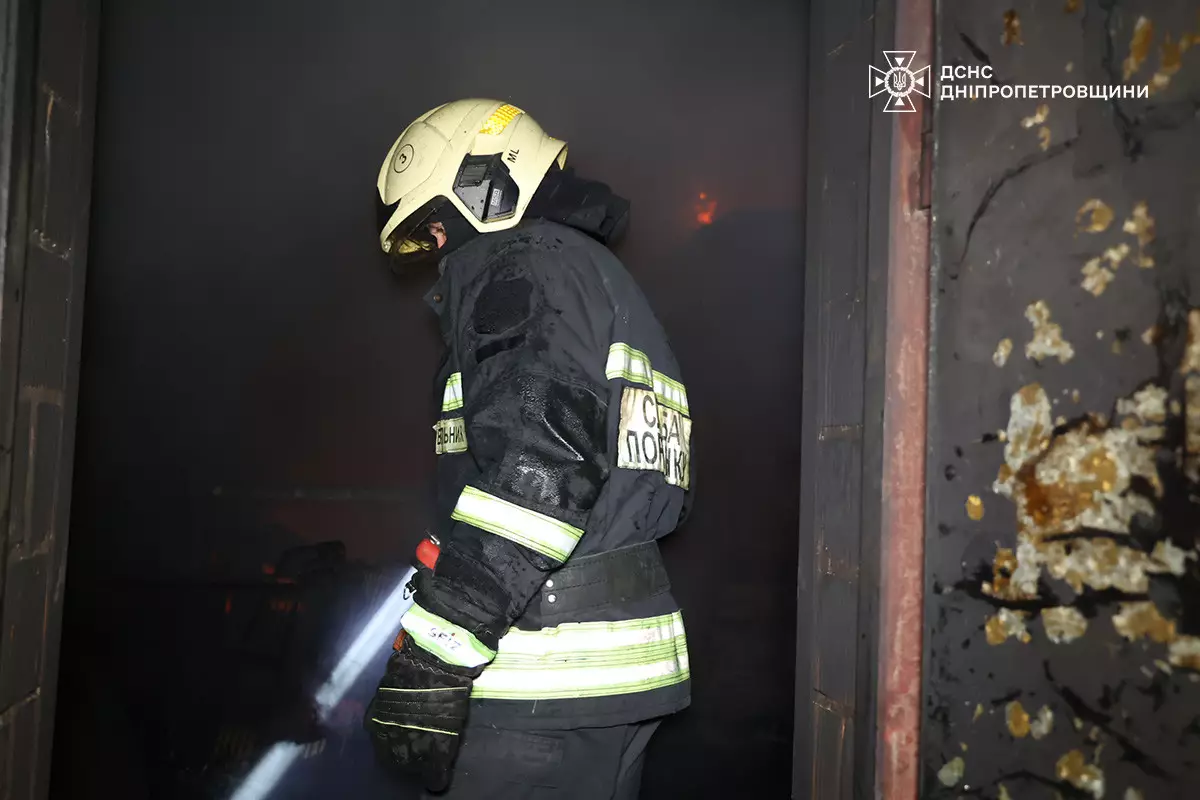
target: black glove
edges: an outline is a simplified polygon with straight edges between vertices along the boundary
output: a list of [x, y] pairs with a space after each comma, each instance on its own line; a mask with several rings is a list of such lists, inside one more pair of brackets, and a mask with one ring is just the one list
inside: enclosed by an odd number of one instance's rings
[[364, 726], [372, 740], [378, 760], [384, 765], [400, 772], [419, 775], [428, 791], [441, 791], [448, 787], [467, 717], [472, 680], [483, 668], [467, 669], [447, 664], [418, 646], [405, 636], [401, 647], [390, 656], [384, 676], [364, 716]]

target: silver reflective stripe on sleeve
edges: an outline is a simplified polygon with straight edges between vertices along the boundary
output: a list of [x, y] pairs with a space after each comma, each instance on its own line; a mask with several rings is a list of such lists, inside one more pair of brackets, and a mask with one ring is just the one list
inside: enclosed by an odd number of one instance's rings
[[659, 402], [683, 414], [689, 414], [688, 398], [684, 385], [660, 372], [652, 369], [650, 361], [646, 354], [631, 347], [627, 344], [618, 342], [611, 345], [606, 366], [606, 377], [611, 380], [621, 378], [653, 388]]
[[685, 635], [681, 613], [677, 612], [656, 617], [618, 622], [567, 623], [538, 631], [510, 630], [500, 641], [496, 657], [473, 683], [472, 697], [478, 699], [534, 700], [596, 697], [640, 692], [681, 683], [690, 676]]
[[448, 379], [444, 390], [442, 411], [452, 411], [463, 407], [462, 376], [460, 372], [454, 372]]
[[466, 486], [461, 493], [451, 517], [456, 520], [464, 522], [522, 545], [541, 554], [563, 562], [568, 558], [583, 534], [583, 530], [561, 521], [494, 496], [470, 486]]
[[467, 630], [415, 604], [401, 617], [401, 626], [417, 645], [450, 664], [471, 668], [487, 664], [496, 655]]

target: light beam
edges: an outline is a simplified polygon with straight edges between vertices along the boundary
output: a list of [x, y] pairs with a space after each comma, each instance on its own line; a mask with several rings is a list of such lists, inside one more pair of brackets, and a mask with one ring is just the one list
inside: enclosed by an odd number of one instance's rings
[[[378, 651], [381, 641], [391, 638], [399, 627], [400, 620], [413, 603], [413, 593], [409, 584], [416, 572], [416, 567], [411, 567], [352, 643], [327, 680], [314, 695], [320, 721], [325, 722], [351, 686], [362, 673], [369, 661]], [[303, 749], [303, 745], [292, 742], [277, 742], [271, 747], [232, 795], [231, 800], [262, 800], [274, 789]]]

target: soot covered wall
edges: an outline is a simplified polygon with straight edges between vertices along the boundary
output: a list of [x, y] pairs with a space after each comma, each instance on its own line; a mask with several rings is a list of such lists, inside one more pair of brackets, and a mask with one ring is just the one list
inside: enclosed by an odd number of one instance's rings
[[[1194, 797], [1198, 778], [1197, 737], [1200, 733], [1200, 570], [1197, 566], [1197, 483], [1200, 478], [1200, 268], [1200, 183], [1196, 147], [1200, 133], [1200, 19], [1193, 4], [1146, 0], [1138, 2], [1013, 3], [1011, 10], [985, 2], [941, 4], [938, 20], [941, 69], [993, 68], [991, 79], [942, 81], [938, 93], [934, 195], [933, 341], [929, 444], [924, 726], [922, 732], [923, 797]], [[952, 95], [978, 82], [993, 87], [1037, 86], [1052, 96], [968, 99]]]
[[[434, 459], [427, 406], [441, 342], [422, 300], [425, 279], [392, 279], [377, 249], [373, 193], [378, 164], [401, 129], [422, 111], [459, 96], [495, 96], [530, 110], [550, 133], [569, 141], [574, 165], [633, 200], [633, 230], [620, 252], [672, 337], [695, 410], [696, 506], [691, 520], [665, 543], [665, 555], [688, 620], [694, 684], [694, 707], [663, 727], [652, 747], [645, 797], [714, 796], [742, 784], [787, 791], [790, 764], [802, 313], [803, 4], [788, 2], [610, 2], [580, 12], [552, 2], [329, 5], [317, 2], [159, 3], [130, 0], [104, 7], [92, 241], [65, 648], [104, 647], [88, 679], [104, 691], [74, 689], [79, 713], [70, 729], [60, 728], [56, 785], [86, 797], [91, 764], [134, 796], [157, 778], [149, 746], [165, 722], [136, 700], [153, 681], [167, 682], [180, 653], [154, 642], [183, 639], [170, 628], [181, 592], [150, 591], [113, 614], [104, 601], [138, 582], [235, 581], [254, 576], [286, 546], [339, 538], [351, 559], [379, 563], [405, 560], [429, 521], [427, 500]], [[331, 781], [349, 793], [362, 770], [334, 766]], [[186, 640], [194, 652], [222, 646], [198, 632]], [[63, 685], [88, 682], [68, 664]]]

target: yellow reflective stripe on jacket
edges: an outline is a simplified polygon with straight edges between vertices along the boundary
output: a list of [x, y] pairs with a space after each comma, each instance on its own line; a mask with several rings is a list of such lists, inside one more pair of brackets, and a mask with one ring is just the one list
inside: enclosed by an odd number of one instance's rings
[[685, 415], [689, 414], [689, 408], [686, 390], [683, 384], [668, 377], [657, 371], [653, 371], [653, 387], [658, 400], [662, 404]]
[[611, 345], [606, 366], [606, 376], [609, 380], [621, 377], [633, 382], [651, 386], [652, 371], [649, 358], [642, 352], [633, 348], [626, 344], [617, 342]]
[[443, 397], [442, 411], [452, 411], [463, 407], [462, 376], [460, 372], [454, 372], [447, 380]]
[[467, 630], [415, 604], [401, 617], [401, 626], [417, 645], [450, 664], [471, 668], [487, 664], [496, 655]]
[[548, 557], [563, 561], [567, 559], [583, 534], [583, 530], [538, 512], [530, 510], [470, 486], [465, 486], [451, 515], [453, 519], [467, 523], [515, 542]]
[[680, 683], [690, 677], [686, 640], [681, 612], [656, 617], [619, 622], [568, 623], [538, 631], [510, 630], [500, 641], [496, 657], [473, 683], [472, 698], [527, 700], [597, 697], [646, 691]]
[[622, 342], [611, 344], [606, 365], [606, 377], [611, 380], [621, 378], [653, 388], [659, 402], [683, 414], [689, 414], [689, 409], [686, 389], [683, 384], [653, 369], [646, 354]]

